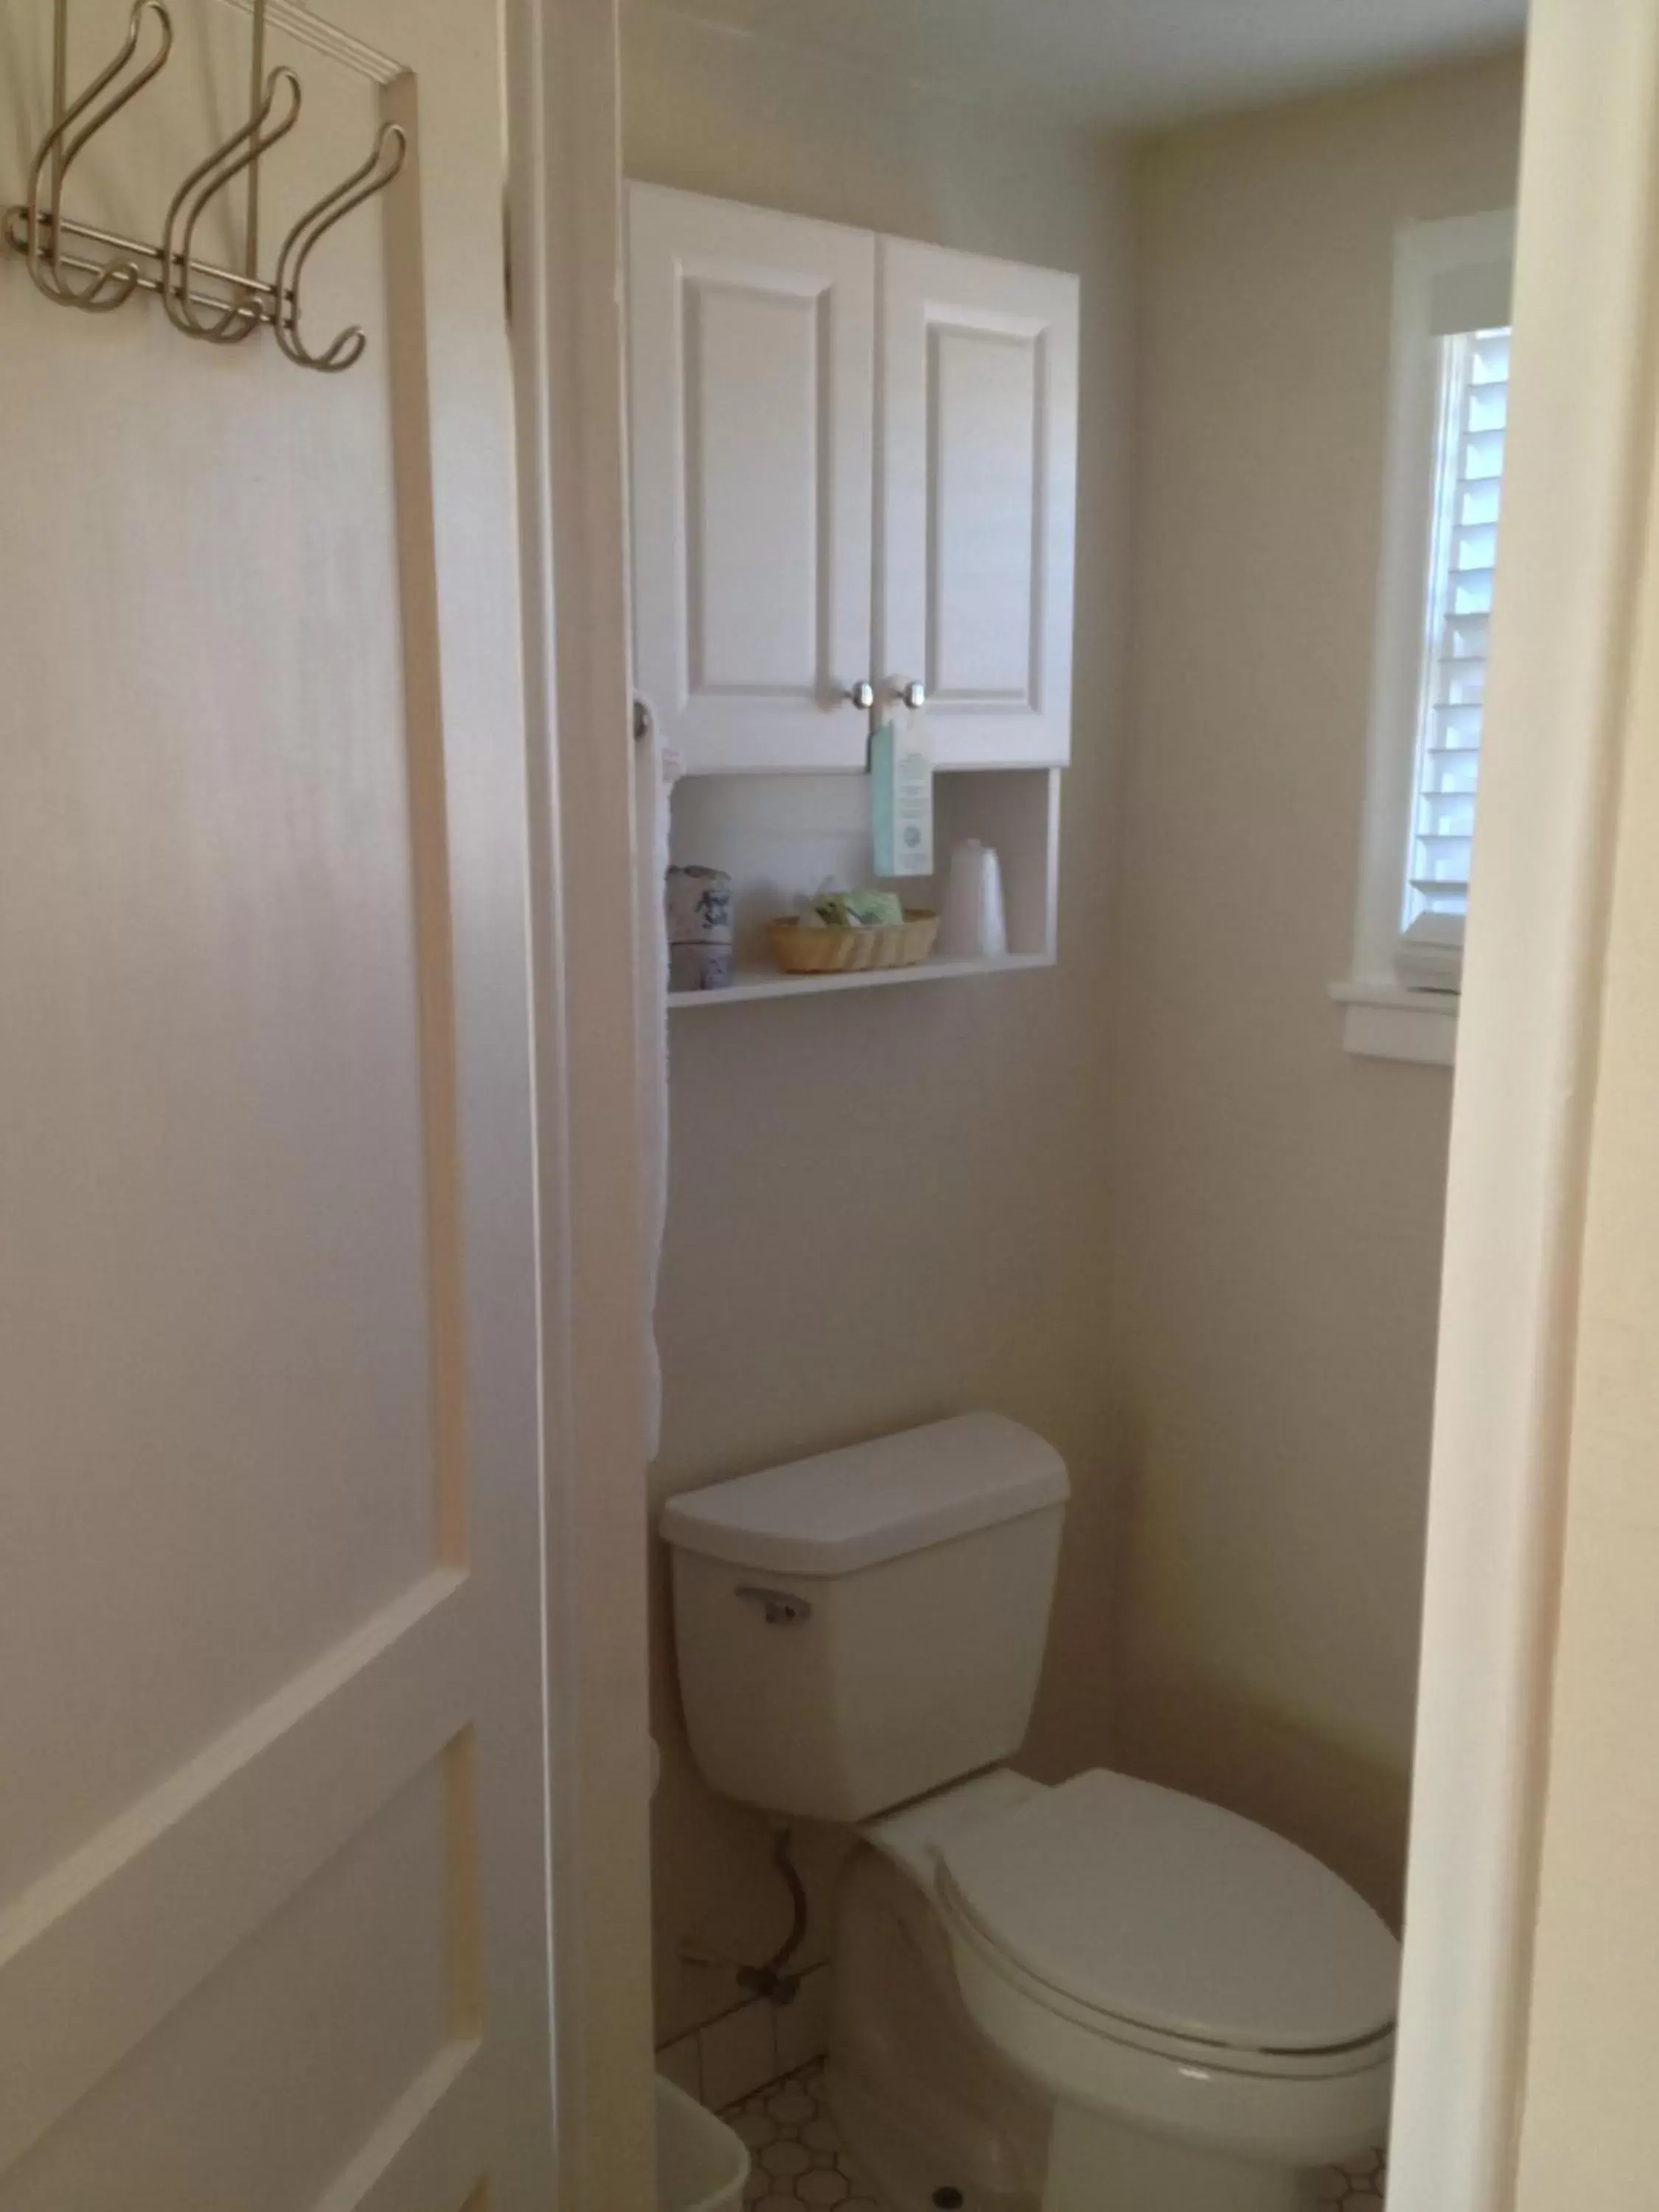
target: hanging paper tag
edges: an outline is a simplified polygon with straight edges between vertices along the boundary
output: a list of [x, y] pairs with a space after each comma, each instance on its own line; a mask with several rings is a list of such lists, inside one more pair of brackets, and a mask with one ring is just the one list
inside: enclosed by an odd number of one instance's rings
[[878, 878], [932, 876], [933, 870], [933, 755], [925, 709], [913, 709], [896, 701], [871, 740], [872, 799], [874, 872]]

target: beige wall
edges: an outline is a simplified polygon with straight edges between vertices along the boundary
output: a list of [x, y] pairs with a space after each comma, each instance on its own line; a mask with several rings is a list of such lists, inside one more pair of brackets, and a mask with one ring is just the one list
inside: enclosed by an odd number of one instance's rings
[[[637, 5], [624, 15], [624, 140], [630, 175], [1082, 271], [1085, 322], [1075, 765], [1065, 785], [1061, 968], [1051, 975], [683, 1015], [673, 1024], [674, 1188], [661, 1311], [668, 1414], [656, 1494], [978, 1402], [1028, 1419], [1066, 1452], [1079, 1485], [1031, 1765], [1046, 1773], [1104, 1758], [1207, 1792], [1303, 1838], [1391, 1907], [1402, 1855], [1449, 1087], [1445, 1072], [1350, 1060], [1328, 993], [1350, 951], [1382, 464], [1392, 244], [1397, 222], [1507, 204], [1519, 134], [1519, 65], [1490, 64], [1176, 133], [1125, 158]], [[655, 1851], [660, 2033], [665, 2037], [731, 2002], [729, 1973], [683, 1965], [679, 1945], [758, 1956], [783, 1928], [760, 1821], [704, 1791], [683, 1748], [659, 1586], [658, 1724], [665, 1754]], [[1139, 509], [1133, 754], [1124, 784], [1120, 679], [1130, 499]], [[1136, 254], [1144, 270], [1139, 419], [1127, 416]], [[807, 1839], [820, 1904], [831, 1853]]]
[[1228, 1801], [1318, 1849], [1388, 1909], [1397, 1902], [1413, 1691], [1449, 1080], [1444, 1071], [1349, 1058], [1327, 987], [1346, 972], [1355, 889], [1385, 425], [1393, 235], [1399, 222], [1511, 204], [1518, 144], [1520, 68], [1504, 61], [1178, 131], [1146, 149], [1139, 173], [1144, 281], [1134, 617], [1135, 712], [1126, 803], [1115, 1063], [1117, 1332], [1124, 1401], [1131, 1613], [1118, 1744], [1122, 1762]]
[[[977, 1404], [1030, 1420], [1066, 1454], [1079, 1489], [1033, 1762], [1053, 1772], [1103, 1756], [1107, 1741], [1105, 1594], [1112, 1572], [1105, 1120], [1113, 1055], [1107, 1012], [1113, 779], [1126, 514], [1127, 251], [1123, 173], [1085, 143], [1010, 131], [984, 112], [640, 8], [624, 17], [624, 134], [629, 175], [1082, 273], [1084, 359], [1075, 766], [1065, 787], [1061, 968], [1052, 973], [682, 1014], [672, 1023], [673, 1193], [660, 1316], [667, 1416], [656, 1494]], [[684, 1751], [659, 1607], [657, 1724], [666, 1764], [655, 1818], [660, 2035], [730, 2004], [730, 1973], [681, 1966], [680, 1941], [757, 1958], [780, 1938], [787, 1906], [764, 1865], [764, 1824], [704, 1791]], [[827, 1854], [812, 1853], [822, 1899]]]

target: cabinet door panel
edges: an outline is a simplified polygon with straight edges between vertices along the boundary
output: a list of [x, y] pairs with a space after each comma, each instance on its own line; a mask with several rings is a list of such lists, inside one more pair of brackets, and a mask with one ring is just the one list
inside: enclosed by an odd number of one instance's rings
[[869, 719], [844, 694], [871, 672], [874, 240], [865, 233], [638, 185], [630, 189], [630, 335], [637, 680], [692, 772], [863, 767]]
[[927, 687], [936, 755], [940, 765], [981, 766], [1064, 763], [1069, 755], [1078, 355], [1078, 285], [1075, 277], [894, 240], [881, 241], [883, 337], [879, 400], [881, 559], [876, 653], [883, 679], [897, 685], [920, 678]]

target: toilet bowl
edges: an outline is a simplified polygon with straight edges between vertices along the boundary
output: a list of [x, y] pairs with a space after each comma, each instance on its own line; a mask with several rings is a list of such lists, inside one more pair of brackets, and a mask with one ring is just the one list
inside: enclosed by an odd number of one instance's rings
[[827, 2094], [854, 2152], [895, 2208], [959, 2201], [977, 2212], [1304, 2212], [1315, 2170], [1382, 2142], [1390, 2089], [1398, 1947], [1381, 1920], [1336, 1875], [1297, 1847], [1214, 1805], [1116, 1773], [1096, 1770], [1046, 1789], [1006, 1767], [1030, 1720], [1067, 1492], [1063, 1465], [1040, 1437], [1000, 1416], [974, 1415], [709, 1487], [668, 1507], [681, 1685], [695, 1755], [717, 1789], [770, 1811], [843, 1822], [865, 1839], [844, 1872], [834, 1951]]
[[[842, 1881], [828, 2091], [854, 2153], [896, 2196], [915, 2197], [915, 2176], [1010, 2212], [1291, 2212], [1310, 2202], [1312, 2170], [1376, 2145], [1387, 2126], [1397, 1949], [1387, 1929], [1353, 1893], [1305, 1852], [1217, 1807], [1115, 1773], [1090, 1772], [1049, 1790], [1003, 1771], [936, 1794], [863, 1831], [893, 1873], [885, 1885], [855, 1861]], [[1025, 2088], [999, 2130], [1010, 2142], [1042, 2135], [1043, 2155], [988, 2159], [975, 2145], [988, 2106], [975, 2044]], [[893, 1924], [908, 1919], [910, 1956], [894, 1972], [871, 1963], [894, 1952]], [[915, 1933], [918, 1911], [937, 1924], [937, 1947]], [[913, 1907], [894, 1907], [892, 1877], [908, 1885]], [[902, 2034], [886, 2038], [876, 2024], [902, 2010]]]

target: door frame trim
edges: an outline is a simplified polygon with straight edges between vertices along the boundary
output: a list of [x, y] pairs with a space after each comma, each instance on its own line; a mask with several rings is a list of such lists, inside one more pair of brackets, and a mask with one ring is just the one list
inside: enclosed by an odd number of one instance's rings
[[[1644, 0], [1534, 0], [1516, 276], [1516, 407], [1493, 661], [1492, 720], [1502, 738], [1483, 789], [1482, 835], [1460, 1013], [1392, 2172], [1412, 2212], [1502, 2212], [1513, 2202], [1571, 1412], [1577, 1297], [1617, 787], [1632, 641], [1633, 549], [1649, 501], [1649, 459], [1658, 390], [1648, 332], [1659, 193], [1648, 173], [1659, 131], [1659, 22]], [[562, 2212], [651, 2201], [644, 1455], [632, 1000], [628, 641], [617, 0], [507, 0], [516, 369], [529, 705], [547, 1459], [556, 2100]]]
[[509, 242], [526, 662], [542, 1310], [552, 1986], [560, 2212], [592, 2212], [654, 2201], [648, 1824], [649, 1764], [641, 1163], [635, 1114], [632, 752], [621, 285], [622, 257], [618, 24], [616, 0], [507, 0]]
[[1390, 2192], [1413, 2212], [1510, 2212], [1516, 2188], [1571, 1439], [1579, 1288], [1613, 860], [1659, 394], [1652, 337], [1659, 236], [1659, 21], [1648, 0], [1534, 0], [1529, 36], [1516, 275], [1514, 401], [1489, 698], [1491, 729], [1462, 1002], [1451, 1146]]

